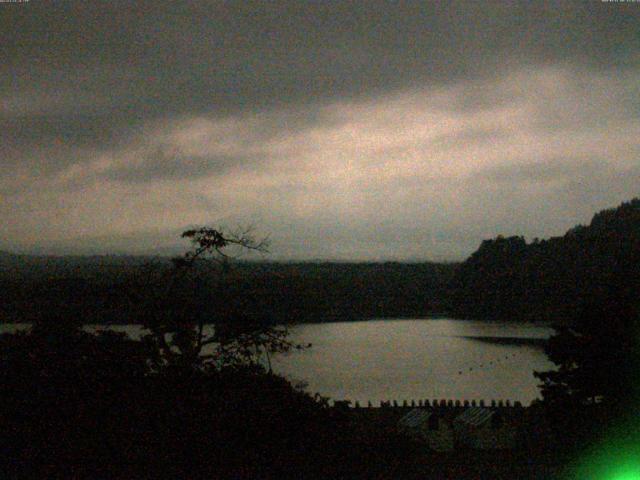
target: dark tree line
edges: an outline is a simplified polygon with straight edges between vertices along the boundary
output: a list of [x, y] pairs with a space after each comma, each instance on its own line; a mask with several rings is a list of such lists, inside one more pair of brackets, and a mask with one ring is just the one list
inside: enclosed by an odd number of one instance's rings
[[447, 295], [448, 311], [458, 317], [512, 320], [529, 320], [571, 324], [587, 301], [604, 296], [603, 292], [613, 286], [638, 287], [640, 279], [640, 199], [635, 199], [616, 208], [596, 213], [589, 226], [578, 226], [568, 231], [564, 236], [528, 243], [521, 237], [500, 237], [486, 241], [463, 263], [457, 267]]
[[[501, 237], [485, 242], [462, 264], [340, 263], [237, 263], [233, 271], [224, 276], [203, 275], [198, 279], [201, 288], [191, 292], [191, 299], [203, 313], [214, 315], [236, 304], [246, 312], [256, 312], [282, 322], [293, 320], [297, 322], [439, 315], [447, 314], [456, 317], [510, 320], [539, 320], [569, 324], [581, 305], [603, 287], [620, 281], [638, 285], [639, 227], [638, 213], [640, 200], [635, 199], [614, 209], [606, 210], [595, 215], [590, 225], [574, 227], [563, 236], [528, 243], [521, 237]], [[0, 307], [0, 314], [5, 321], [34, 321], [46, 310], [65, 308], [72, 314], [90, 315], [98, 323], [131, 323], [132, 319], [126, 317], [126, 292], [145, 288], [147, 281], [138, 275], [140, 262], [149, 260], [134, 257], [44, 258], [0, 255], [0, 287], [7, 293]], [[169, 267], [166, 258], [154, 263], [157, 271]], [[194, 266], [197, 271], [201, 265], [196, 261]]]
[[[209, 275], [211, 268], [196, 262], [195, 269], [201, 273], [198, 280], [200, 288], [191, 292], [191, 299], [202, 312], [212, 315], [228, 310], [232, 304], [246, 312], [256, 312], [280, 322], [313, 322], [358, 320], [373, 318], [420, 317], [445, 313], [444, 290], [454, 268], [453, 264], [417, 263], [413, 264], [389, 263], [259, 263], [236, 261], [233, 268], [224, 275]], [[127, 317], [127, 293], [133, 291], [144, 291], [149, 280], [138, 275], [142, 261], [149, 263], [149, 279], [159, 278], [157, 273], [172, 266], [166, 259], [132, 259], [130, 263], [112, 263], [103, 267], [101, 274], [95, 270], [106, 261], [84, 264], [72, 269], [70, 265], [64, 267], [62, 258], [55, 265], [39, 263], [27, 271], [27, 266], [0, 269], [0, 288], [6, 293], [5, 300], [0, 306], [0, 318], [8, 322], [37, 321], [44, 311], [52, 309], [65, 309], [71, 314], [90, 315], [96, 323], [133, 323], [134, 319]], [[11, 272], [21, 272], [18, 277]]]
[[615, 443], [618, 449], [637, 452], [639, 420], [636, 413], [640, 395], [640, 259], [640, 199], [635, 199], [616, 208], [597, 213], [589, 225], [576, 227], [561, 237], [527, 244], [522, 237], [498, 238], [484, 242], [474, 254], [456, 270], [449, 297], [451, 311], [465, 317], [509, 320], [543, 320], [554, 322], [556, 330], [544, 349], [556, 368], [535, 374], [539, 380], [544, 402], [531, 409], [532, 420], [529, 438], [535, 455], [563, 458], [563, 462], [572, 463], [594, 450], [602, 450]]

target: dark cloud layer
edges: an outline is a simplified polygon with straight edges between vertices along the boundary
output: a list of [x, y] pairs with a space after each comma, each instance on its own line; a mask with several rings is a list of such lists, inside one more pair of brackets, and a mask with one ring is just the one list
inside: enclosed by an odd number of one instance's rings
[[178, 151], [167, 151], [159, 150], [142, 158], [142, 160], [135, 163], [121, 166], [110, 169], [105, 172], [104, 177], [112, 180], [137, 183], [158, 180], [169, 180], [188, 179], [221, 174], [227, 171], [235, 165], [243, 163], [243, 159], [231, 156], [211, 156], [207, 157], [185, 156]]
[[[56, 3], [33, 0], [27, 5], [3, 5], [0, 30], [2, 91], [16, 94], [31, 90], [41, 91], [54, 98], [60, 91], [72, 105], [76, 95], [100, 98], [103, 104], [92, 112], [58, 114], [26, 109], [13, 124], [3, 123], [3, 133], [12, 135], [32, 129], [45, 141], [57, 135], [72, 143], [111, 143], [118, 134], [126, 134], [133, 124], [153, 118], [213, 111], [221, 114], [303, 102], [313, 103], [331, 97], [374, 95], [380, 91], [428, 83], [445, 83], [477, 76], [496, 76], [507, 63], [576, 63], [600, 70], [638, 66], [640, 42], [637, 32], [640, 9], [631, 4], [614, 6], [599, 2], [448, 2], [444, 4], [425, 2], [283, 2], [192, 2], [122, 1], [100, 2], [74, 1]], [[495, 103], [495, 98], [470, 92], [451, 107], [469, 109]]]
[[[368, 245], [380, 255], [397, 256], [393, 244], [412, 255], [459, 256], [481, 237], [515, 228], [518, 216], [484, 214], [507, 201], [526, 209], [533, 199], [548, 198], [560, 209], [562, 202], [582, 202], [600, 208], [638, 191], [620, 179], [620, 172], [635, 172], [639, 162], [640, 74], [640, 4], [628, 2], [452, 2], [160, 1], [32, 1], [0, 4], [0, 194], [6, 197], [0, 216], [5, 221], [4, 243], [18, 247], [39, 242], [31, 233], [39, 220], [48, 224], [46, 234], [62, 243], [79, 235], [105, 233], [131, 238], [154, 223], [168, 231], [203, 218], [205, 209], [191, 205], [213, 205], [209, 216], [253, 217], [292, 226], [281, 255], [299, 255], [294, 238], [305, 238], [317, 255], [355, 256]], [[339, 252], [323, 250], [322, 231], [343, 235], [349, 224], [356, 225], [359, 241]], [[551, 212], [537, 222], [539, 232], [557, 232], [566, 226]], [[429, 248], [411, 251], [420, 231], [427, 232]], [[471, 230], [462, 223], [483, 221], [488, 229]], [[426, 213], [414, 206], [422, 202], [437, 205]], [[376, 218], [384, 235], [377, 237], [370, 226]], [[577, 194], [563, 197], [555, 188], [572, 188]], [[82, 202], [82, 196], [103, 196], [102, 201]], [[415, 230], [403, 226], [417, 221]]]

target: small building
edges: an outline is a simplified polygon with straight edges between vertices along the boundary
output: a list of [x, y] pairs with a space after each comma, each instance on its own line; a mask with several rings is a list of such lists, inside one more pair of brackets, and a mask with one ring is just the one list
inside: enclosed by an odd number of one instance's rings
[[517, 433], [517, 429], [513, 423], [500, 410], [496, 410], [479, 407], [472, 407], [467, 409], [453, 420], [453, 428], [457, 445], [464, 448], [485, 449], [509, 449], [515, 447]]
[[415, 408], [402, 417], [398, 422], [398, 429], [402, 432], [425, 441], [432, 450], [439, 451], [451, 451], [454, 447], [454, 434], [450, 424], [432, 410]]

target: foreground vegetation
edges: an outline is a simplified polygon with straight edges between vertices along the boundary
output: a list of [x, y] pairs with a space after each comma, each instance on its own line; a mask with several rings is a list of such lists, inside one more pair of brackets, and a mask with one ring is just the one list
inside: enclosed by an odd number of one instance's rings
[[72, 325], [37, 325], [32, 331], [0, 336], [0, 380], [4, 388], [0, 401], [0, 447], [2, 451], [0, 474], [5, 478], [134, 478], [315, 479], [360, 478], [405, 479], [480, 478], [511, 479], [604, 478], [573, 474], [589, 451], [608, 452], [612, 459], [618, 459], [628, 446], [638, 445], [636, 437], [610, 438], [621, 430], [638, 431], [633, 401], [587, 404], [567, 394], [528, 408], [515, 450], [433, 452], [420, 442], [397, 433], [395, 417], [380, 409], [365, 416], [357, 411], [329, 407], [325, 399], [300, 391], [256, 362], [236, 357], [237, 363], [219, 367], [214, 364], [174, 362], [163, 367], [153, 367], [157, 352], [152, 344], [133, 340], [109, 331], [91, 335]]
[[[155, 371], [149, 369], [149, 357], [146, 346], [111, 333], [91, 335], [76, 329], [38, 327], [31, 334], [3, 335], [0, 344], [0, 379], [4, 388], [0, 405], [3, 478], [340, 478], [356, 474], [365, 478], [372, 472], [383, 472], [398, 465], [411, 465], [407, 458], [402, 458], [401, 443], [388, 431], [374, 437], [362, 438], [344, 425], [344, 419], [319, 399], [297, 390], [282, 378], [269, 373], [255, 364], [203, 368], [169, 367]], [[385, 452], [381, 458], [378, 448]]]

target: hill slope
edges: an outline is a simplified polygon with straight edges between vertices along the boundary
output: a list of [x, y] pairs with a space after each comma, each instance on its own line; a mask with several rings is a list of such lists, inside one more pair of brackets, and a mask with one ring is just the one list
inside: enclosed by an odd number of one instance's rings
[[636, 198], [617, 207], [596, 213], [589, 226], [578, 226], [568, 231], [564, 236], [528, 243], [521, 237], [498, 238], [484, 241], [476, 252], [457, 268], [448, 290], [448, 310], [456, 316], [473, 318], [542, 320], [562, 323], [571, 320], [577, 306], [606, 289], [631, 290], [640, 286], [640, 199]]

